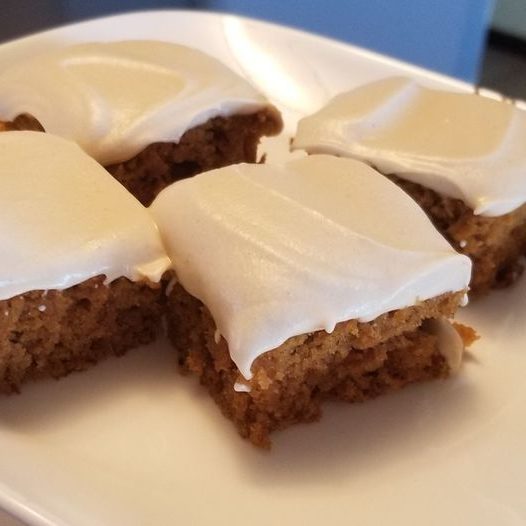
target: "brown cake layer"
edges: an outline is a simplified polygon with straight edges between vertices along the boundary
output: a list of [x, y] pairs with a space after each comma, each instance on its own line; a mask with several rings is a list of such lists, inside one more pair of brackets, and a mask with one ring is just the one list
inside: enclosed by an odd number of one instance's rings
[[[282, 122], [277, 110], [269, 108], [252, 114], [212, 118], [204, 124], [188, 130], [177, 143], [155, 143], [147, 147], [140, 153], [128, 161], [106, 167], [111, 174], [147, 207], [162, 189], [175, 181], [209, 170], [242, 162], [253, 163], [257, 161], [257, 148], [261, 137], [275, 135], [281, 131]], [[26, 130], [43, 131], [42, 127], [33, 117], [22, 115], [10, 123], [3, 123], [4, 130]]]
[[409, 194], [426, 212], [436, 227], [458, 251], [470, 257], [473, 263], [472, 278], [470, 284], [470, 295], [479, 295], [487, 292], [491, 289], [509, 286], [520, 276], [523, 270], [523, 257], [526, 252], [526, 204], [506, 215], [495, 217], [487, 217], [474, 215], [472, 210], [463, 201], [443, 196], [434, 191], [415, 183], [391, 176], [392, 180]]
[[104, 277], [99, 276], [65, 290], [31, 291], [0, 302], [0, 392], [5, 393], [17, 391], [23, 382], [42, 377], [59, 378], [71, 372], [82, 370], [110, 355], [123, 355], [128, 349], [153, 341], [159, 328], [164, 295], [160, 285], [146, 282], [132, 282], [125, 278], [119, 278], [108, 285], [104, 285]]
[[[421, 303], [413, 307], [387, 313], [368, 323], [361, 323], [355, 320], [339, 323], [331, 334], [320, 331], [290, 338], [279, 347], [260, 356], [252, 365], [253, 377], [250, 383], [250, 392], [236, 392], [233, 385], [237, 382], [245, 383], [237, 368], [230, 358], [226, 340], [214, 341], [215, 325], [209, 311], [203, 304], [177, 285], [171, 293], [168, 302], [168, 329], [170, 338], [177, 351], [182, 370], [196, 374], [228, 418], [234, 422], [241, 435], [259, 447], [270, 447], [270, 432], [298, 422], [310, 422], [320, 417], [320, 403], [328, 397], [354, 402], [364, 401], [414, 382], [448, 376], [449, 368], [439, 350], [436, 336], [430, 331], [426, 320], [441, 317], [452, 317], [463, 294], [448, 294]], [[462, 336], [467, 341], [475, 335], [466, 327]]]

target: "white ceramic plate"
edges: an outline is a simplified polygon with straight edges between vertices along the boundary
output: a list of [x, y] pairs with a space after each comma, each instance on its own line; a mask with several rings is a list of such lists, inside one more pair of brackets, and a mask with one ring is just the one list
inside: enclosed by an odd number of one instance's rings
[[[526, 525], [526, 345], [526, 279], [518, 285], [467, 308], [460, 317], [476, 326], [482, 336], [457, 379], [417, 386], [363, 405], [328, 404], [321, 423], [297, 426], [275, 435], [272, 452], [260, 452], [241, 439], [193, 379], [177, 376], [170, 348], [163, 343], [139, 350], [58, 382], [43, 382], [25, 387], [22, 395], [0, 399], [0, 505], [30, 524], [51, 526], [242, 525], [407, 525]], [[289, 134], [299, 116], [315, 110], [336, 92], [387, 75], [403, 73], [456, 89], [468, 89], [465, 84], [361, 50], [297, 31], [231, 16], [173, 11], [123, 15], [66, 27], [0, 46], [0, 66], [50, 47], [76, 41], [133, 38], [154, 38], [186, 43], [211, 53], [252, 80], [284, 111]], [[266, 144], [274, 160], [287, 156], [287, 134]]]

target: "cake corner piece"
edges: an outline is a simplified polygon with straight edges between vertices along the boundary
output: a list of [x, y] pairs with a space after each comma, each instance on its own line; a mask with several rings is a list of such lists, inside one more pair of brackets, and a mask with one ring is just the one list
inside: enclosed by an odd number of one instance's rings
[[99, 165], [72, 142], [49, 134], [27, 131], [6, 131], [0, 134], [0, 179], [4, 257], [0, 263], [0, 393], [18, 392], [24, 382], [45, 377], [58, 378], [88, 367], [109, 356], [122, 355], [129, 349], [154, 341], [160, 328], [164, 297], [162, 279], [170, 264], [158, 231], [146, 209]]

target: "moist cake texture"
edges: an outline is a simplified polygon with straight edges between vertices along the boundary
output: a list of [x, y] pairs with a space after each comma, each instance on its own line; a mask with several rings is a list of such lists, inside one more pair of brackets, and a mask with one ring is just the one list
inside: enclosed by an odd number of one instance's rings
[[247, 82], [215, 59], [199, 51], [172, 43], [152, 41], [125, 41], [121, 42], [80, 44], [48, 52], [7, 68], [0, 76], [0, 117], [13, 129], [40, 129], [74, 141], [108, 170], [145, 204], [149, 204], [158, 190], [173, 181], [212, 168], [235, 162], [255, 162], [257, 146], [262, 136], [278, 134], [282, 126], [280, 113]]
[[[459, 327], [459, 335], [448, 333], [444, 349], [439, 342], [441, 334], [433, 322], [445, 323], [445, 330], [456, 331], [442, 317], [453, 316], [463, 294], [451, 294], [427, 301], [417, 306], [387, 313], [368, 323], [361, 323], [355, 320], [338, 323], [332, 333], [317, 331], [292, 337], [281, 345], [257, 358], [252, 367], [253, 376], [249, 383], [242, 377], [230, 356], [226, 340], [222, 337], [218, 342], [214, 320], [205, 306], [181, 287], [175, 286], [169, 298], [167, 315], [170, 338], [178, 353], [179, 363], [182, 371], [196, 375], [212, 396], [226, 417], [233, 421], [241, 435], [260, 447], [270, 447], [270, 433], [296, 423], [316, 421], [321, 415], [321, 403], [328, 398], [352, 402], [362, 402], [401, 388], [412, 383], [447, 377], [456, 370], [464, 347], [469, 345], [475, 338], [473, 331], [466, 327]], [[453, 354], [452, 362], [448, 363], [445, 353]]]
[[[468, 258], [455, 252], [419, 208], [404, 192], [363, 163], [326, 156], [313, 156], [277, 166], [255, 165], [231, 166], [179, 182], [162, 191], [150, 208], [162, 234], [178, 280], [168, 298], [169, 331], [183, 369], [197, 374], [229, 418], [233, 420], [242, 434], [261, 447], [269, 445], [269, 433], [295, 422], [312, 420], [319, 414], [319, 401], [332, 396], [358, 402], [415, 381], [446, 376], [459, 365], [463, 340], [447, 321], [464, 298], [472, 267]], [[383, 221], [378, 221], [378, 208], [384, 211]]]
[[426, 88], [407, 78], [395, 77], [374, 82], [337, 96], [317, 113], [301, 120], [293, 144], [293, 149], [303, 149], [310, 153], [327, 153], [359, 159], [366, 162], [394, 180], [415, 198], [442, 232], [457, 249], [469, 255], [474, 263], [471, 293], [483, 293], [494, 287], [510, 283], [518, 276], [525, 247], [526, 225], [523, 206], [526, 201], [526, 158], [523, 145], [526, 140], [526, 111], [517, 105], [472, 93], [462, 93]]
[[98, 276], [63, 290], [34, 290], [0, 301], [0, 393], [17, 392], [25, 381], [46, 377], [59, 378], [75, 371], [81, 371], [109, 356], [120, 356], [133, 347], [154, 341], [159, 330], [164, 297], [160, 284], [145, 282], [133, 282], [126, 278], [119, 278], [107, 285], [104, 276]]
[[160, 322], [162, 299], [160, 280], [170, 264], [156, 226], [145, 208], [98, 164], [73, 143], [52, 135], [26, 131], [8, 131], [0, 134], [0, 222], [3, 256], [0, 266], [0, 332], [3, 336], [0, 345], [0, 391], [16, 390], [24, 380], [47, 375], [56, 377], [84, 367], [109, 354], [121, 354], [129, 348], [151, 340]]
[[274, 135], [280, 130], [279, 120], [273, 111], [262, 110], [254, 114], [212, 118], [207, 122], [186, 132], [178, 143], [155, 143], [147, 147], [140, 153], [129, 161], [108, 166], [108, 171], [145, 205], [149, 205], [161, 190], [175, 181], [212, 169], [243, 162], [257, 162], [257, 149], [261, 136]]
[[469, 256], [473, 263], [473, 273], [470, 285], [470, 295], [480, 295], [486, 293], [491, 289], [508, 287], [520, 277], [524, 269], [524, 256], [526, 252], [526, 205], [522, 205], [514, 211], [498, 217], [489, 217], [476, 214], [461, 200], [447, 197], [415, 183], [392, 176], [388, 176], [394, 181], [420, 204], [438, 229], [442, 232], [456, 250]]

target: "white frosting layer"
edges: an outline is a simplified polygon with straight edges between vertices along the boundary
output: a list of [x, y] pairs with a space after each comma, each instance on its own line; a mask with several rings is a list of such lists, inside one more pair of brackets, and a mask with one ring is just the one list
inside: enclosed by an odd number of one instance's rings
[[306, 150], [310, 153], [329, 153], [364, 160], [386, 174], [394, 174], [432, 189], [447, 196], [463, 200], [477, 215], [498, 216], [512, 211], [526, 202], [526, 112], [511, 104], [475, 94], [457, 93], [426, 88], [407, 78], [394, 77], [378, 81], [337, 96], [318, 112], [300, 121], [292, 148]]
[[226, 339], [233, 360], [246, 379], [251, 378], [251, 365], [259, 355], [280, 345], [290, 337], [322, 329], [331, 332], [336, 323], [350, 319], [371, 320], [388, 311], [408, 306], [443, 293], [466, 289], [470, 279], [471, 261], [456, 253], [434, 228], [420, 208], [400, 189], [367, 165], [356, 161], [320, 155], [307, 157], [281, 165], [237, 165], [208, 172], [174, 184], [162, 191], [150, 207], [158, 225], [180, 282], [185, 289], [208, 307], [222, 336]]
[[438, 339], [438, 343], [439, 351], [443, 356], [448, 364], [451, 372], [456, 372], [460, 369], [462, 362], [462, 358], [464, 351], [464, 343], [461, 337], [451, 323], [451, 322], [444, 318], [435, 318], [427, 321], [428, 326], [436, 335]]
[[64, 289], [98, 275], [106, 275], [107, 282], [123, 276], [135, 281], [145, 279], [157, 282], [170, 264], [156, 226], [147, 210], [97, 163], [73, 143], [49, 134], [34, 132], [0, 132], [0, 237], [2, 245], [2, 256], [0, 260], [0, 299], [6, 299], [31, 290]]
[[46, 131], [75, 141], [91, 156], [102, 164], [107, 165], [132, 158], [150, 144], [157, 142], [177, 142], [186, 131], [215, 117], [243, 113], [252, 113], [268, 106], [268, 102], [247, 82], [214, 58], [188, 47], [164, 42], [148, 41], [125, 41], [123, 42], [82, 44], [64, 48], [27, 60], [4, 71], [0, 76], [0, 119], [11, 120], [23, 113], [31, 114], [42, 124]]

